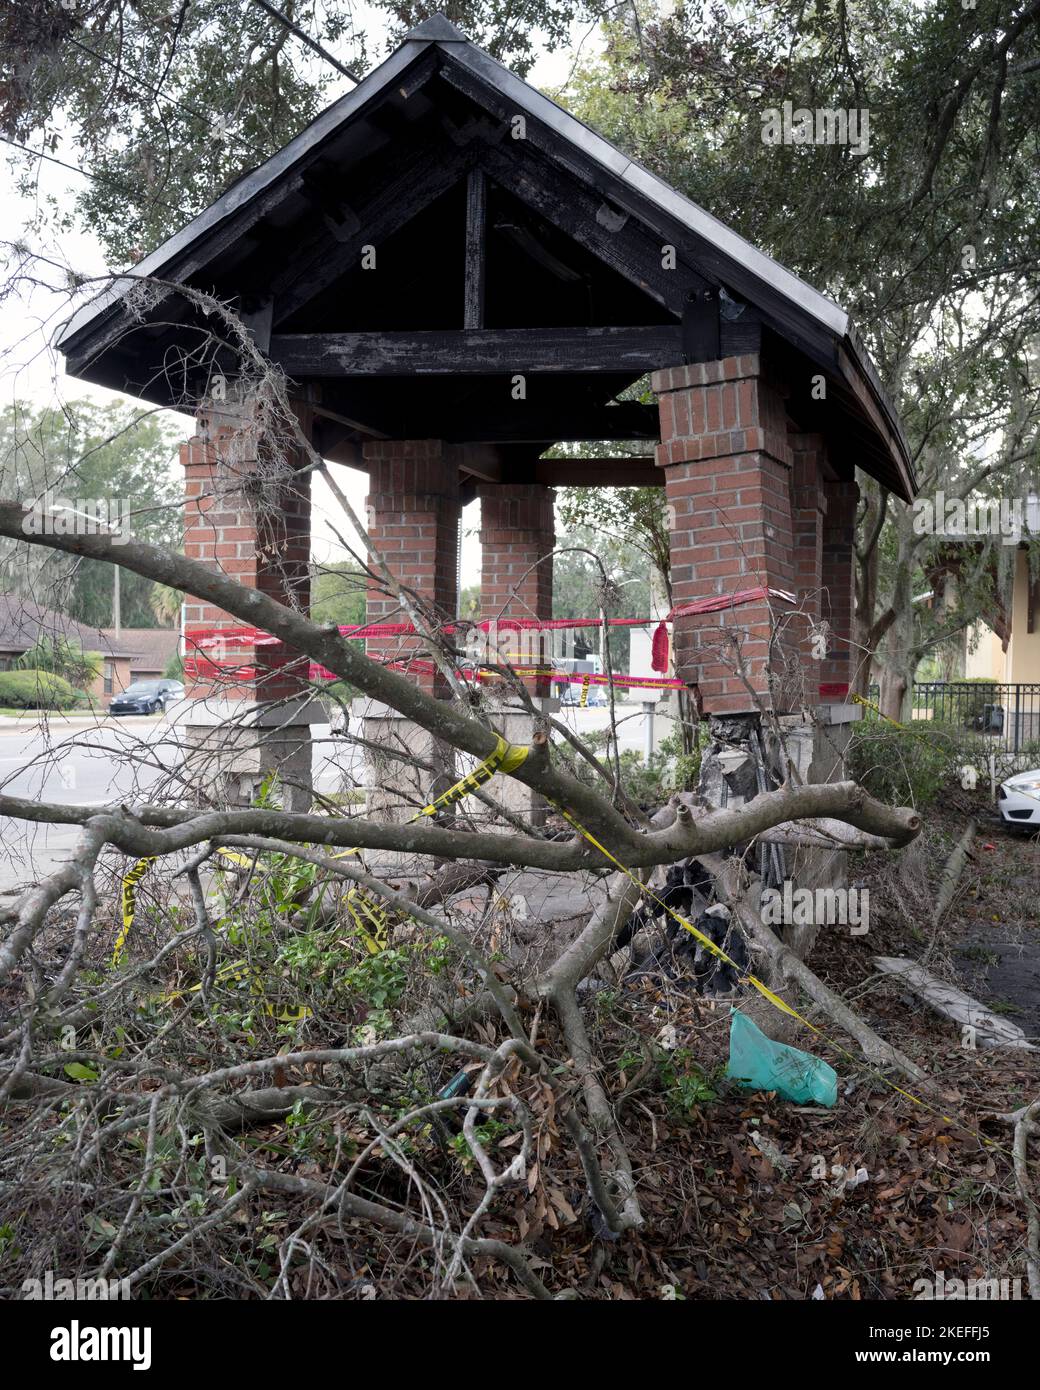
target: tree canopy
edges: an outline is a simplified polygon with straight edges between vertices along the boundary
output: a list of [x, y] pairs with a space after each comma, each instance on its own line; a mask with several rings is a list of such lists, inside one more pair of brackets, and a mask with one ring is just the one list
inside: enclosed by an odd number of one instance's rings
[[[23, 500], [24, 506], [62, 502], [90, 516], [106, 517], [143, 539], [177, 546], [181, 537], [181, 482], [174, 470], [176, 435], [155, 413], [122, 404], [100, 405], [81, 400], [57, 409], [14, 404], [0, 413], [0, 491]], [[56, 609], [91, 627], [109, 626], [112, 622], [113, 566], [90, 559], [73, 559], [6, 542], [0, 550], [0, 589]], [[122, 621], [126, 626], [151, 627], [161, 624], [154, 607], [154, 585], [140, 575], [124, 572], [121, 578]]]
[[[894, 0], [783, 0], [751, 7], [636, 4], [605, 26], [606, 50], [578, 68], [563, 98], [575, 113], [850, 311], [902, 416], [923, 493], [1023, 498], [1039, 477], [1037, 347], [1040, 324], [1040, 191], [1033, 173], [1037, 164], [1036, 102], [1040, 72], [1040, 6], [981, 0], [975, 7], [925, 7]], [[960, 585], [958, 606], [936, 613], [910, 601], [935, 572], [943, 540], [913, 532], [911, 514], [864, 478], [858, 562], [860, 640], [903, 693], [919, 661], [976, 617], [999, 614], [1010, 573], [999, 538], [972, 562], [971, 582]], [[767, 115], [789, 101], [794, 108], [866, 111], [869, 139], [859, 144], [765, 143]]]
[[[558, 45], [566, 38], [571, 18], [584, 7], [575, 0], [525, 0], [505, 6], [493, 0], [466, 0], [438, 5], [376, 0], [362, 11], [348, 0], [284, 0], [272, 6], [246, 0], [25, 0], [0, 10], [0, 131], [10, 140], [81, 167], [89, 174], [72, 207], [45, 204], [40, 209], [60, 230], [78, 223], [97, 233], [114, 266], [135, 262], [207, 205], [233, 181], [280, 149], [326, 105], [344, 73], [312, 50], [270, 11], [276, 8], [352, 73], [362, 74], [395, 46], [406, 31], [439, 8], [497, 57], [521, 73], [528, 71], [542, 40]], [[30, 157], [24, 164], [24, 187], [32, 188], [39, 161]]]

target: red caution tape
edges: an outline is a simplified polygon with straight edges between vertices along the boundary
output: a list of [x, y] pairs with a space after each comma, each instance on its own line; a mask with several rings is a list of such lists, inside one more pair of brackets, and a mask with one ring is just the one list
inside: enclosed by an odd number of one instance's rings
[[185, 629], [185, 641], [193, 647], [202, 650], [227, 646], [260, 647], [280, 645], [282, 640], [256, 627], [237, 626], [224, 628], [212, 627], [191, 627]]

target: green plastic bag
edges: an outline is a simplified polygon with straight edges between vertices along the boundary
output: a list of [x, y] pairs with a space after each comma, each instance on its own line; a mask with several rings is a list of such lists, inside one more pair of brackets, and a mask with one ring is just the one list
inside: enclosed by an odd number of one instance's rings
[[751, 1090], [774, 1091], [784, 1098], [799, 1103], [813, 1103], [832, 1108], [837, 1102], [837, 1075], [832, 1067], [823, 1060], [803, 1051], [771, 1040], [746, 1016], [734, 1009], [731, 1018], [730, 1051], [726, 1074]]

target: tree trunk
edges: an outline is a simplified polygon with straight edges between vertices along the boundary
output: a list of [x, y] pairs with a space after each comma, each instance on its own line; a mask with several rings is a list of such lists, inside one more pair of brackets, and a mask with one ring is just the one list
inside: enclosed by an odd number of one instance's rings
[[907, 698], [909, 682], [904, 672], [885, 664], [880, 673], [880, 690], [879, 707], [883, 715], [897, 722], [904, 722], [908, 714], [907, 706], [909, 702]]

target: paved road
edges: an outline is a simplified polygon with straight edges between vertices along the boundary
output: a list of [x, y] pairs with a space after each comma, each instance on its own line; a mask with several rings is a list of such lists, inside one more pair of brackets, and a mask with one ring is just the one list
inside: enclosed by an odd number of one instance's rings
[[[156, 794], [157, 786], [170, 787], [170, 775], [182, 763], [183, 751], [175, 718], [108, 718], [91, 726], [70, 728], [55, 720], [45, 731], [38, 725], [0, 729], [0, 793], [41, 801], [96, 807], [122, 800], [131, 805]], [[65, 861], [79, 833], [75, 827], [27, 824], [0, 816], [0, 893], [8, 891]], [[338, 789], [346, 772], [361, 775], [358, 753], [331, 738], [328, 724], [312, 726], [315, 783], [325, 791]]]
[[[91, 726], [71, 727], [56, 719], [45, 732], [37, 725], [0, 727], [0, 793], [48, 802], [94, 805], [143, 800], [181, 764], [182, 756], [176, 713], [172, 717], [105, 719]], [[78, 833], [74, 827], [35, 825], [0, 817], [0, 893], [6, 893], [66, 860]], [[364, 772], [361, 754], [330, 735], [329, 725], [313, 725], [315, 785], [327, 792], [341, 789], [346, 775], [363, 784]], [[619, 710], [620, 746], [638, 749], [643, 746], [643, 715], [637, 704]], [[576, 732], [587, 733], [607, 727], [607, 709], [566, 708], [561, 715]]]

